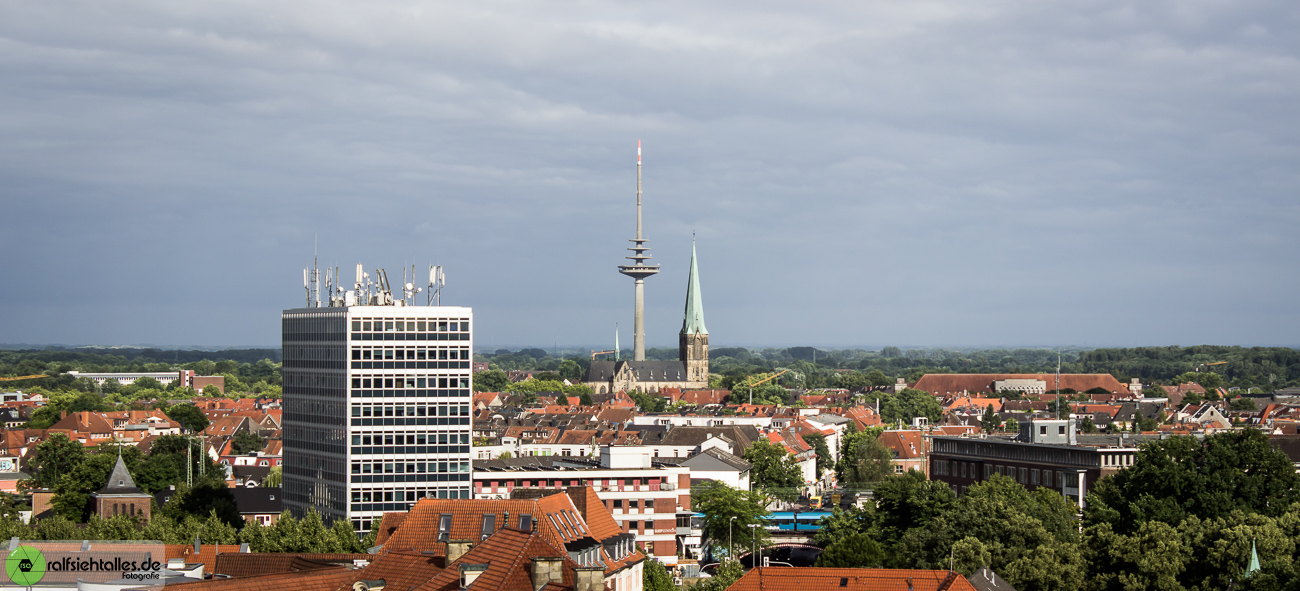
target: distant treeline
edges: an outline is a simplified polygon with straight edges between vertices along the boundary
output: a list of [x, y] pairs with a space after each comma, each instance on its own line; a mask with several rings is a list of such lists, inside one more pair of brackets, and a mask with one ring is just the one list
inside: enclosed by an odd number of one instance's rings
[[[870, 376], [865, 383], [875, 385], [901, 377], [913, 382], [925, 373], [1051, 373], [1057, 371], [1058, 357], [1062, 373], [1109, 373], [1124, 382], [1136, 377], [1144, 383], [1171, 383], [1188, 372], [1209, 371], [1221, 376], [1226, 387], [1258, 387], [1266, 391], [1300, 384], [1300, 351], [1285, 347], [1175, 346], [1114, 349], [965, 349], [885, 347], [879, 350], [851, 349], [821, 349], [810, 347], [769, 348], [715, 347], [710, 352], [712, 386], [727, 388], [752, 376], [787, 369], [779, 381], [785, 387], [818, 388], [863, 385], [861, 377]], [[558, 371], [565, 358], [553, 356], [542, 348], [514, 350], [501, 349], [476, 356], [477, 360], [490, 362], [494, 369]], [[672, 360], [679, 356], [676, 348], [648, 348], [647, 359]], [[590, 363], [590, 356], [568, 356], [585, 371]], [[620, 353], [625, 360], [631, 357], [630, 349]]]
[[[280, 349], [234, 349], [213, 351], [193, 350], [119, 349], [80, 348], [13, 351], [0, 351], [0, 378], [44, 374], [58, 377], [35, 380], [0, 382], [0, 387], [26, 389], [38, 387], [53, 392], [97, 392], [111, 395], [118, 389], [114, 383], [108, 391], [86, 379], [78, 380], [66, 372], [166, 372], [184, 369], [193, 370], [199, 375], [224, 375], [226, 394], [256, 394], [278, 398], [281, 382]], [[144, 397], [160, 394], [155, 392], [142, 392]], [[121, 402], [132, 400], [139, 396], [127, 396]], [[183, 393], [169, 395], [182, 398]]]
[[277, 348], [206, 350], [165, 350], [150, 348], [118, 348], [108, 349], [91, 347], [79, 348], [64, 348], [51, 347], [39, 350], [16, 350], [0, 351], [0, 371], [4, 370], [5, 366], [15, 366], [24, 361], [31, 360], [43, 363], [71, 364], [81, 371], [166, 371], [166, 369], [143, 369], [150, 365], [164, 364], [170, 367], [206, 360], [218, 361], [227, 360], [239, 363], [255, 363], [265, 358], [277, 363], [281, 361], [281, 350]]

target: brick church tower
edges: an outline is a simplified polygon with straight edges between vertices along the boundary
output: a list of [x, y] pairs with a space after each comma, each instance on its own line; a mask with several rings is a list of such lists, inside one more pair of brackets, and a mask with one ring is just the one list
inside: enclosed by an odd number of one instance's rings
[[686, 378], [688, 382], [699, 383], [701, 387], [707, 387], [709, 372], [709, 335], [704, 322], [695, 247], [693, 242], [683, 327], [679, 335], [679, 357], [686, 367]]

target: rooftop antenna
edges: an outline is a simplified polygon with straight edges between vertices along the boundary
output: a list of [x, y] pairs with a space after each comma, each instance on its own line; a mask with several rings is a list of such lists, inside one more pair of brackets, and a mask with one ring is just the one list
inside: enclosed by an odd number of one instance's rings
[[1061, 355], [1058, 350], [1058, 365], [1056, 373], [1056, 395], [1058, 419], [1061, 418], [1061, 395], [1060, 382], [1061, 360]]
[[428, 298], [430, 305], [440, 306], [440, 295], [442, 287], [445, 286], [445, 275], [441, 266], [431, 265], [429, 273]]

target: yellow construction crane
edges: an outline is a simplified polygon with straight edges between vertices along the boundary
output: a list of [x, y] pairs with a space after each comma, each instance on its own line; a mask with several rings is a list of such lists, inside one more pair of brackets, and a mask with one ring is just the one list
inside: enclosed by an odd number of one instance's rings
[[47, 378], [52, 376], [42, 374], [37, 375], [30, 375], [26, 376], [10, 377], [0, 378], [0, 381], [15, 381], [32, 379]]
[[1227, 364], [1229, 362], [1223, 361], [1219, 362], [1212, 362], [1200, 364], [1196, 367], [1196, 371], [1199, 372], [1201, 367], [1207, 367]]
[[605, 351], [596, 351], [592, 350], [591, 353], [591, 361], [594, 362], [597, 355], [616, 353], [618, 352], [611, 350]]
[[786, 369], [764, 379], [756, 382], [750, 381], [746, 384], [749, 391], [749, 404], [752, 404], [752, 388], [755, 386], [761, 385], [769, 381], [774, 380], [790, 370]]

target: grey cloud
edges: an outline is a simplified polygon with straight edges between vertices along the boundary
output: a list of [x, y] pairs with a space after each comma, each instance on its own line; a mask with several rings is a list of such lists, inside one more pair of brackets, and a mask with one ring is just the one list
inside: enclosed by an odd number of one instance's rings
[[0, 294], [3, 341], [206, 343], [276, 343], [275, 312], [301, 300], [296, 278], [318, 234], [324, 261], [342, 265], [446, 264], [455, 302], [477, 306], [483, 343], [604, 343], [614, 322], [630, 325], [631, 288], [615, 271], [632, 230], [633, 142], [645, 139], [647, 234], [665, 274], [649, 280], [650, 342], [670, 345], [679, 326], [690, 234], [698, 235], [709, 324], [718, 342], [846, 345], [1000, 343], [1290, 343], [1300, 323], [1293, 308], [1297, 175], [1298, 7], [1286, 2], [1004, 2], [632, 4], [249, 2], [188, 4], [124, 1], [0, 5], [0, 194], [8, 214], [0, 222], [5, 274], [25, 285]]

